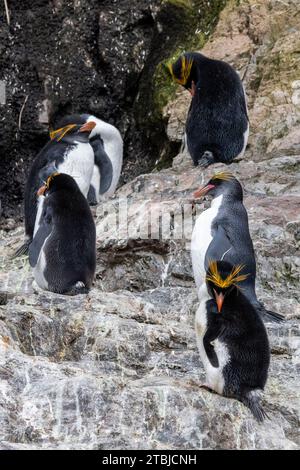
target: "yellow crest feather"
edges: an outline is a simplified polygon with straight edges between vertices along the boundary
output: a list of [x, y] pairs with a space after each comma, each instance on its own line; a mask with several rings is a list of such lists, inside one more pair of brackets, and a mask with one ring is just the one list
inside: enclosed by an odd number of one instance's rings
[[221, 288], [227, 288], [240, 282], [244, 281], [250, 274], [239, 274], [244, 267], [244, 265], [233, 266], [231, 273], [224, 279], [221, 276], [218, 270], [216, 261], [209, 261], [208, 273], [205, 280], [210, 281], [215, 285]]
[[48, 190], [50, 185], [50, 184], [54, 177], [60, 174], [59, 172], [55, 172], [51, 174], [47, 179], [46, 184]]
[[61, 134], [57, 140], [58, 141], [60, 141], [65, 135], [67, 133], [73, 128], [76, 127], [76, 124], [70, 124], [66, 126], [58, 129], [56, 130], [50, 130], [49, 135], [50, 135], [50, 139], [52, 140], [58, 135], [61, 133]]
[[233, 174], [227, 171], [223, 171], [225, 172], [219, 172], [214, 175], [211, 179], [214, 180], [218, 180], [229, 181], [234, 178]]
[[186, 58], [184, 54], [181, 58], [181, 71], [180, 78], [176, 77], [174, 73], [173, 68], [173, 64], [167, 64], [167, 67], [171, 75], [173, 80], [177, 83], [183, 86], [186, 85], [187, 81], [188, 81], [193, 63], [193, 59]]

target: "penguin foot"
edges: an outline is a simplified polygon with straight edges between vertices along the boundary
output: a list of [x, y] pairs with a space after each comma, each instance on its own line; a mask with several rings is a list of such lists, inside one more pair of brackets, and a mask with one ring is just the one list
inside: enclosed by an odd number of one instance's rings
[[200, 167], [205, 169], [206, 168], [215, 162], [214, 156], [212, 152], [206, 150], [198, 162], [198, 164]]
[[82, 281], [78, 281], [71, 289], [64, 293], [66, 295], [72, 296], [82, 294], [86, 294], [90, 291], [89, 290]]
[[35, 280], [33, 280], [32, 285], [32, 287], [34, 291], [37, 294], [39, 294], [45, 291], [39, 286]]

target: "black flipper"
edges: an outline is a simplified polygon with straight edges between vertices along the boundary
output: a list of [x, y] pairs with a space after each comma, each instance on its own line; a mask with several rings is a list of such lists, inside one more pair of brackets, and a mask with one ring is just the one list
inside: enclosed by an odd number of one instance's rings
[[32, 241], [33, 240], [29, 239], [25, 241], [24, 244], [19, 247], [14, 253], [11, 257], [11, 259], [15, 259], [16, 258], [24, 255], [28, 255], [29, 249], [29, 247]]
[[222, 260], [227, 261], [234, 265], [232, 258], [234, 258], [234, 250], [232, 245], [224, 229], [221, 225], [217, 225], [213, 230], [214, 231], [212, 240], [208, 247], [205, 258], [205, 270], [208, 270], [209, 262], [213, 260]]
[[[219, 362], [214, 348], [212, 344], [210, 343], [219, 335], [215, 336], [214, 331], [210, 330], [207, 330], [203, 339], [203, 344], [208, 358], [210, 362], [213, 367], [218, 368], [219, 366]], [[211, 334], [213, 337], [213, 339], [211, 339]]]
[[99, 135], [89, 140], [92, 146], [94, 151], [95, 161], [95, 165], [97, 165], [99, 169], [100, 175], [100, 194], [104, 194], [110, 187], [112, 182], [113, 174], [113, 169], [111, 161], [108, 156], [104, 149], [103, 142]]
[[49, 207], [45, 207], [41, 219], [41, 223], [39, 228], [36, 233], [32, 242], [29, 247], [29, 262], [32, 268], [36, 266], [39, 257], [40, 251], [46, 239], [50, 234], [52, 230], [52, 209]]
[[198, 165], [203, 168], [206, 168], [211, 165], [215, 163], [216, 163], [216, 161], [214, 155], [211, 151], [205, 151], [204, 153], [198, 161]]
[[217, 308], [215, 301], [212, 299], [206, 302], [207, 318], [207, 329], [205, 334], [203, 338], [203, 345], [205, 349], [208, 358], [210, 362], [213, 367], [219, 367], [219, 363], [217, 355], [213, 346], [211, 343], [213, 341], [219, 337], [223, 331], [224, 327], [221, 315], [218, 313]]

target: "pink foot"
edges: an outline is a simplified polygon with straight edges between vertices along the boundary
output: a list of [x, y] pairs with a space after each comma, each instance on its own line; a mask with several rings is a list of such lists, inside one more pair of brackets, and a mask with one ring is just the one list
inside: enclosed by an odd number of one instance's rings
[[203, 388], [208, 391], [212, 393], [216, 393], [208, 384], [204, 383], [200, 385], [200, 388]]

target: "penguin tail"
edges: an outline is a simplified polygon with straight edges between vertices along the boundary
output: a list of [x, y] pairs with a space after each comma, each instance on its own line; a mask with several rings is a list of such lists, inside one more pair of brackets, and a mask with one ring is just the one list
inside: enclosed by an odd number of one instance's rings
[[268, 418], [268, 416], [261, 404], [261, 395], [262, 391], [257, 389], [256, 390], [252, 390], [247, 392], [244, 396], [240, 396], [239, 399], [245, 406], [249, 408], [255, 418], [258, 422], [263, 422], [265, 418]]
[[29, 239], [25, 241], [22, 246], [21, 246], [15, 251], [11, 257], [11, 259], [15, 259], [16, 258], [24, 255], [28, 255], [29, 250], [29, 246], [31, 242], [31, 240]]
[[268, 310], [260, 303], [259, 302], [258, 311], [263, 317], [266, 321], [276, 322], [279, 323], [283, 321], [284, 321], [284, 316], [276, 312], [269, 310]]

